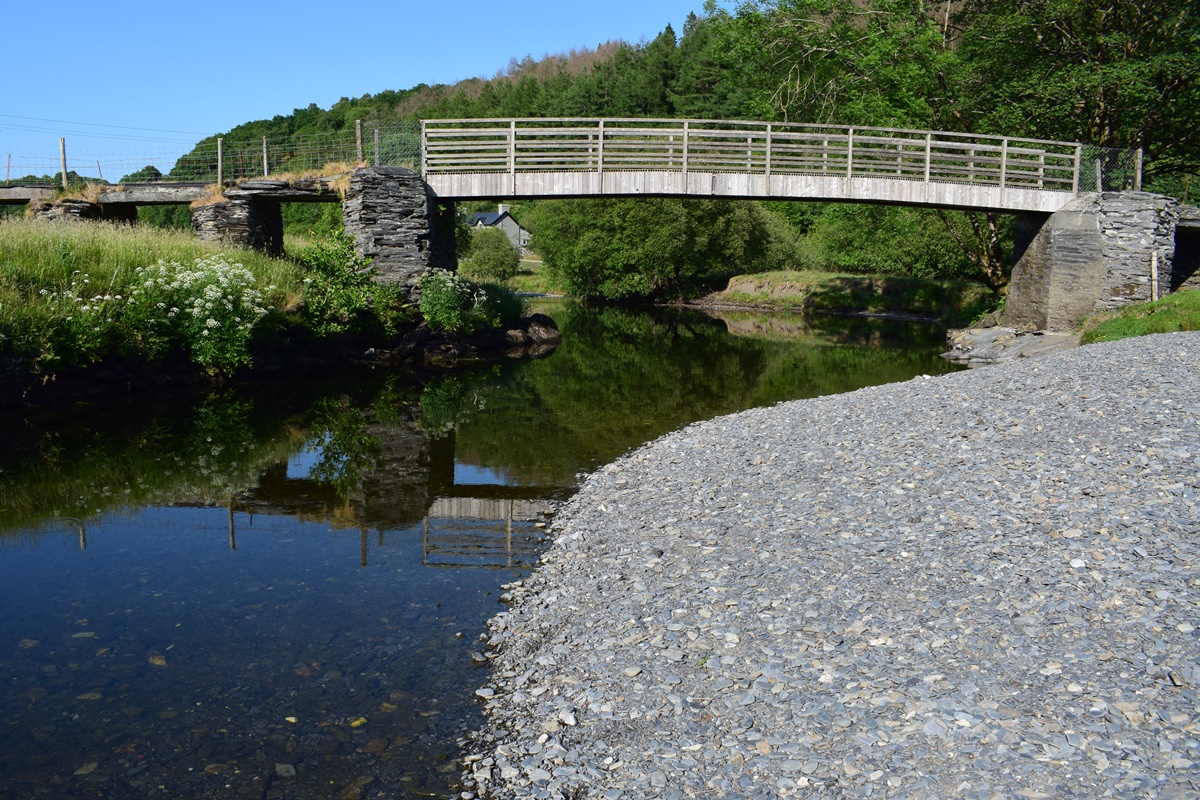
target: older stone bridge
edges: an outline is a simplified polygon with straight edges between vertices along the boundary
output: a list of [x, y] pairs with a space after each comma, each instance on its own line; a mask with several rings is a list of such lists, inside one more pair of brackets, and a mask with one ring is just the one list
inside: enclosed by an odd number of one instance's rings
[[[453, 224], [455, 201], [471, 199], [662, 196], [858, 202], [1017, 213], [1020, 235], [1005, 323], [1026, 328], [1068, 329], [1090, 311], [1153, 298], [1200, 281], [1196, 273], [1200, 218], [1173, 200], [1141, 192], [1140, 153], [1092, 148], [1076, 143], [931, 131], [726, 121], [621, 119], [429, 120], [422, 125], [420, 171], [394, 166], [360, 167], [348, 175], [283, 180], [259, 179], [239, 182], [214, 198], [202, 184], [147, 184], [97, 188], [87, 200], [65, 200], [45, 207], [45, 215], [132, 220], [139, 205], [191, 202], [197, 235], [279, 253], [282, 249], [281, 202], [342, 202], [346, 224], [363, 254], [372, 257], [382, 279], [413, 285], [431, 267], [455, 268]], [[10, 191], [0, 201], [20, 202]]]

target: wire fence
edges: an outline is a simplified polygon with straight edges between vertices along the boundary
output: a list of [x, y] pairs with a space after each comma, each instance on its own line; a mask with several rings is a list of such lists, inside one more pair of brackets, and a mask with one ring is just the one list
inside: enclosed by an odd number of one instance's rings
[[[419, 170], [421, 158], [421, 129], [419, 121], [376, 125], [368, 123], [331, 133], [301, 134], [285, 138], [267, 137], [251, 140], [210, 137], [182, 156], [165, 152], [101, 153], [82, 151], [74, 153], [67, 142], [66, 157], [68, 183], [154, 183], [158, 182], [223, 183], [271, 175], [319, 171], [331, 165], [363, 163], [376, 166], [401, 166]], [[5, 186], [58, 187], [62, 185], [62, 159], [58, 153], [31, 155], [8, 154], [6, 162]]]

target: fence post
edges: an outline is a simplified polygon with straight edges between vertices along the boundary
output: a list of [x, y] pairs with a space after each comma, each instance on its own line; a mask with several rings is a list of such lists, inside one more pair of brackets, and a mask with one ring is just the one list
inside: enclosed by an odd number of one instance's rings
[[223, 138], [218, 136], [217, 141], [217, 185], [223, 187], [224, 183], [223, 178]]
[[1078, 195], [1079, 191], [1079, 184], [1082, 156], [1082, 145], [1077, 145], [1075, 150], [1073, 174], [1072, 191], [1073, 195]]
[[1144, 153], [1142, 148], [1138, 148], [1135, 152], [1135, 162], [1134, 191], [1142, 191], [1143, 164]]
[[356, 120], [355, 123], [356, 145], [356, 163], [363, 163], [362, 133], [362, 124], [361, 120]]
[[1000, 172], [999, 185], [1001, 190], [1004, 190], [1006, 186], [1006, 180], [1008, 145], [1009, 141], [1006, 137], [1002, 141]]
[[377, 128], [373, 130], [374, 148], [374, 154], [375, 166], [378, 167], [382, 166], [381, 145], [381, 132]]
[[60, 154], [61, 180], [62, 188], [65, 192], [68, 188], [68, 184], [66, 160], [65, 147], [65, 137], [60, 137]]
[[269, 175], [268, 150], [267, 145], [267, 137], [262, 137], [262, 152], [263, 174], [264, 179]]
[[853, 162], [853, 138], [854, 130], [852, 127], [848, 129], [847, 150], [847, 167], [846, 176], [848, 180], [852, 178]]
[[1103, 192], [1103, 171], [1101, 159], [1097, 158], [1094, 163], [1096, 179], [1096, 192]]

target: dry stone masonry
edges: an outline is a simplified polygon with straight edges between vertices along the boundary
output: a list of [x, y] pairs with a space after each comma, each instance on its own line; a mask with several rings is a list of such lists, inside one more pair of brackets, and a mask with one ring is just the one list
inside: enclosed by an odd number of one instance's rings
[[372, 259], [380, 281], [399, 283], [413, 289], [421, 276], [431, 268], [456, 269], [453, 227], [454, 208], [452, 204], [440, 210], [421, 176], [412, 170], [396, 167], [357, 168], [352, 174], [344, 206], [344, 218], [347, 232], [354, 236], [359, 253]]
[[1108, 192], [1082, 195], [1046, 219], [1013, 269], [1003, 325], [1020, 330], [1036, 329], [1062, 331], [1074, 330], [1083, 318], [1096, 311], [1115, 309], [1130, 303], [1143, 302], [1161, 297], [1177, 286], [1173, 274], [1180, 204], [1172, 198], [1143, 192]]

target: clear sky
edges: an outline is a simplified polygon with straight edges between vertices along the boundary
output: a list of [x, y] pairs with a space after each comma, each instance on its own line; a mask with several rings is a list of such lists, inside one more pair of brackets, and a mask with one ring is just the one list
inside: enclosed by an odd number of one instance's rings
[[411, 0], [340, 2], [277, 2], [213, 0], [195, 3], [131, 0], [9, 2], [0, 18], [0, 50], [5, 68], [0, 84], [0, 160], [11, 154], [12, 175], [57, 173], [59, 136], [67, 139], [68, 168], [95, 177], [96, 163], [160, 163], [188, 151], [197, 140], [249, 121], [285, 114], [314, 102], [325, 109], [341, 98], [496, 74], [514, 57], [541, 56], [618, 39], [634, 42], [655, 37], [669, 22], [679, 35], [689, 10], [700, 14], [704, 0], [520, 0], [516, 2], [415, 2]]

